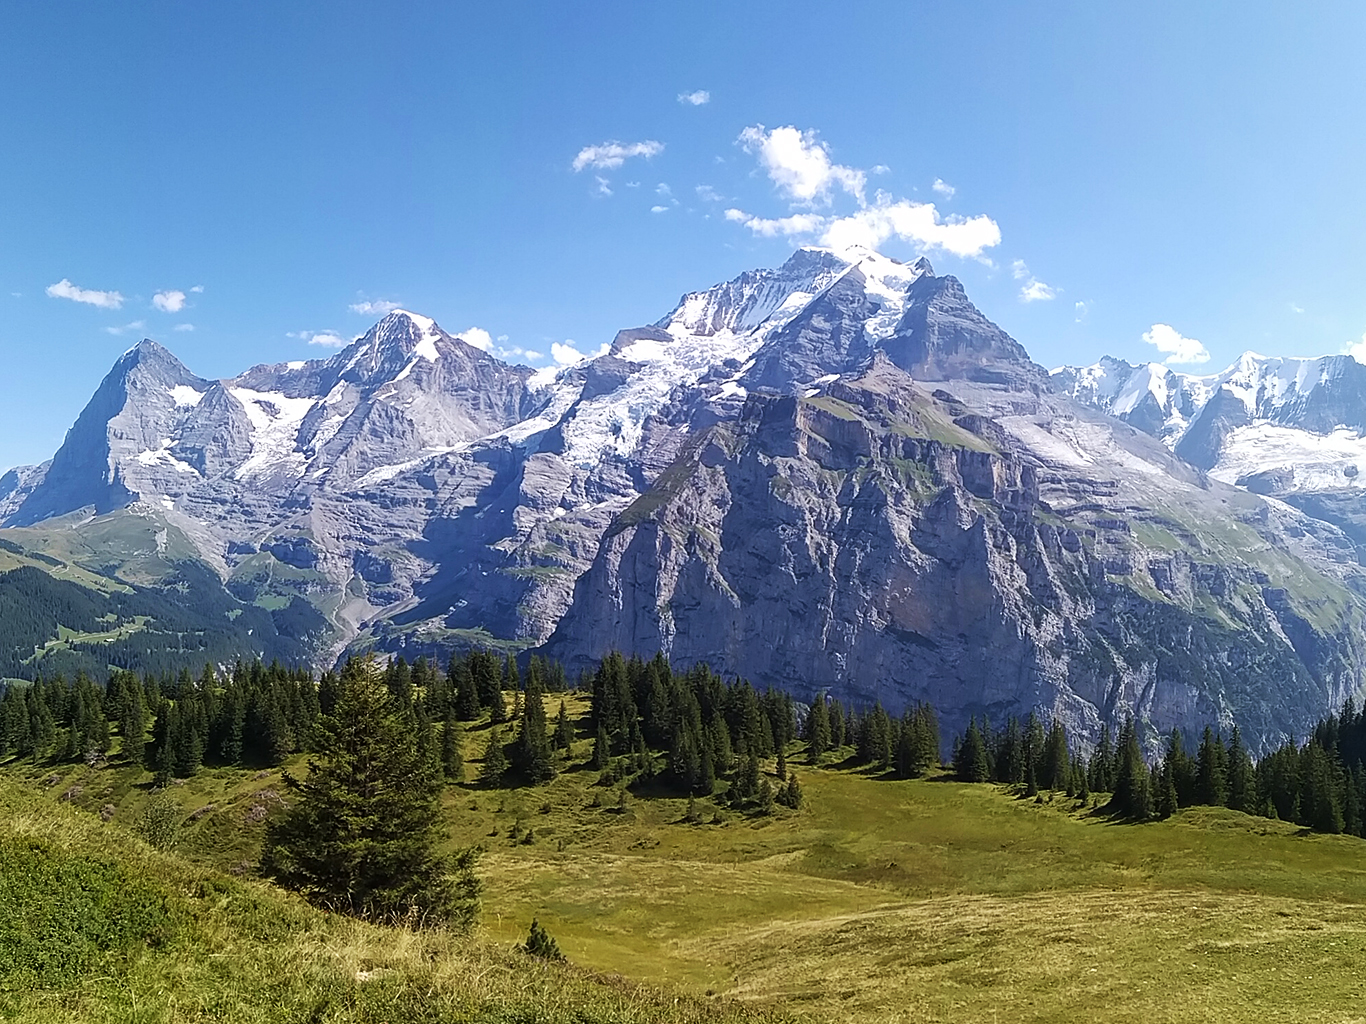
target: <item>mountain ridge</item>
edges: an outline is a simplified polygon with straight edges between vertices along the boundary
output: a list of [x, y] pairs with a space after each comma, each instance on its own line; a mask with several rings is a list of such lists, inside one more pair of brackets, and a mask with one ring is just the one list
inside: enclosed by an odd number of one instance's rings
[[[1144, 421], [1138, 387], [1126, 409], [1114, 401], [1139, 368], [1113, 361], [1092, 373], [1050, 374], [972, 304], [958, 279], [870, 252], [803, 248], [784, 262], [684, 296], [655, 324], [619, 331], [602, 355], [550, 370], [510, 366], [415, 313], [396, 309], [331, 358], [256, 366], [221, 382], [198, 378], [154, 342], [136, 346], [113, 369], [48, 468], [12, 472], [0, 482], [0, 521], [46, 551], [62, 548], [62, 530], [123, 536], [130, 516], [192, 548], [237, 600], [267, 608], [307, 601], [332, 627], [319, 659], [365, 648], [436, 656], [460, 646], [540, 647], [587, 664], [614, 646], [659, 650], [764, 682], [902, 703], [929, 698], [953, 726], [1043, 708], [1088, 738], [1138, 712], [1156, 733], [1198, 720], [1241, 725], [1264, 744], [1289, 735], [1362, 687], [1366, 657], [1354, 638], [1366, 611], [1351, 524], [1269, 501], [1183, 456], [1181, 441], [1245, 430], [1214, 410], [1201, 434], [1193, 384], [1159, 375], [1168, 395]], [[1301, 415], [1329, 415], [1298, 382], [1277, 392]], [[161, 561], [124, 551], [111, 564], [154, 575]], [[1207, 391], [1239, 399], [1245, 381], [1233, 372]], [[1206, 638], [1182, 655], [1161, 630]], [[1183, 437], [1158, 439], [1175, 409], [1183, 418]], [[1231, 650], [1255, 686], [1215, 657]]]

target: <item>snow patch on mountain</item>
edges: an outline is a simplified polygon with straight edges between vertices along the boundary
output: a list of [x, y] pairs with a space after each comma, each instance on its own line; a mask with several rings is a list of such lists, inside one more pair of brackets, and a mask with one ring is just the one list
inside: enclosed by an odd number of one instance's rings
[[203, 393], [187, 385], [177, 385], [167, 390], [178, 407], [185, 408], [192, 408], [198, 405], [204, 396]]
[[1366, 478], [1360, 471], [1366, 467], [1366, 438], [1354, 429], [1339, 427], [1327, 435], [1318, 435], [1301, 429], [1260, 422], [1233, 431], [1225, 441], [1219, 462], [1209, 475], [1226, 483], [1245, 484], [1256, 475], [1277, 472], [1283, 475], [1275, 489], [1279, 492], [1326, 491], [1347, 489], [1366, 490]]
[[240, 387], [228, 389], [245, 410], [252, 428], [250, 457], [238, 467], [234, 475], [239, 480], [268, 474], [286, 469], [301, 471], [306, 467], [307, 459], [298, 449], [299, 428], [304, 418], [317, 401], [313, 398], [291, 398], [277, 392], [260, 392]]

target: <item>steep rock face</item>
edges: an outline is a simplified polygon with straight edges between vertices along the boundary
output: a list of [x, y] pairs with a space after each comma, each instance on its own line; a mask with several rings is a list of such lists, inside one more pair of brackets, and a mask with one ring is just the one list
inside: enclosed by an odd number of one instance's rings
[[[1156, 735], [1207, 720], [1237, 725], [1266, 744], [1303, 731], [1318, 712], [1359, 687], [1360, 655], [1349, 632], [1363, 617], [1344, 587], [1331, 585], [1331, 613], [1313, 588], [1297, 593], [1272, 583], [1280, 555], [1241, 521], [1228, 528], [1270, 561], [1215, 559], [1197, 530], [1202, 514], [1229, 501], [1255, 519], [1255, 504], [1232, 491], [1212, 494], [1172, 485], [1176, 504], [1135, 503], [1136, 490], [1116, 480], [1093, 480], [1058, 460], [1056, 447], [1092, 448], [1104, 424], [1047, 432], [1061, 409], [1046, 402], [997, 429], [1001, 446], [968, 428], [990, 422], [958, 414], [964, 405], [945, 390], [929, 393], [884, 361], [859, 378], [807, 399], [751, 397], [739, 421], [706, 431], [613, 525], [548, 648], [553, 653], [590, 660], [611, 649], [653, 650], [805, 693], [824, 688], [856, 703], [931, 700], [955, 729], [983, 713], [996, 720], [1042, 706], [1085, 737], [1137, 710]], [[1019, 403], [1003, 391], [995, 400]]]
[[[1336, 499], [1297, 509], [1241, 490], [1307, 494], [1302, 465], [1242, 475], [1228, 456], [1302, 429], [1265, 418], [1303, 414], [1348, 368], [1289, 369], [1253, 359], [1209, 381], [1148, 367], [1049, 376], [969, 302], [957, 280], [869, 252], [801, 249], [778, 269], [750, 271], [704, 292], [689, 293], [657, 324], [620, 331], [604, 356], [552, 370], [509, 366], [415, 314], [397, 310], [332, 358], [258, 366], [231, 380], [202, 381], [149, 341], [120, 361], [50, 466], [13, 473], [0, 483], [0, 512], [30, 550], [58, 553], [85, 567], [151, 584], [191, 556], [207, 562], [242, 602], [298, 611], [305, 602], [331, 623], [318, 654], [326, 662], [348, 648], [444, 656], [454, 647], [484, 644], [539, 645], [582, 663], [614, 646], [646, 653], [654, 647], [806, 694], [826, 686], [856, 701], [930, 699], [958, 726], [969, 716], [1046, 708], [1087, 737], [1133, 710], [1153, 729], [1237, 722], [1260, 744], [1291, 734], [1362, 685], [1360, 526]], [[1218, 451], [1207, 474], [1170, 452], [1181, 433]], [[1354, 481], [1346, 455], [1312, 471]], [[96, 516], [46, 522], [82, 508]]]
[[170, 453], [171, 441], [210, 384], [192, 374], [173, 355], [156, 343], [147, 339], [126, 353], [115, 365], [70, 431], [42, 480], [11, 517], [14, 524], [29, 524], [89, 506], [102, 513], [132, 501], [140, 488], [176, 487], [173, 475], [183, 471], [180, 462]]

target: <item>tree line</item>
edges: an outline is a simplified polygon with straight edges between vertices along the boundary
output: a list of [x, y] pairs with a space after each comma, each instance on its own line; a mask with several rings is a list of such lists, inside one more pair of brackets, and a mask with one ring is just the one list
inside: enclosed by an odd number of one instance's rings
[[[759, 691], [743, 679], [725, 679], [703, 664], [678, 670], [661, 653], [648, 660], [613, 652], [575, 685], [592, 699], [587, 734], [594, 738], [588, 763], [609, 783], [640, 783], [677, 796], [720, 796], [737, 807], [800, 803], [800, 788], [786, 761], [794, 740], [805, 740], [808, 762], [840, 761], [905, 778], [922, 777], [940, 767], [940, 732], [934, 708], [918, 703], [895, 717], [878, 704], [859, 709], [822, 696], [803, 708], [784, 690]], [[1289, 742], [1254, 762], [1236, 726], [1227, 736], [1207, 727], [1196, 744], [1173, 730], [1153, 764], [1144, 759], [1138, 726], [1130, 719], [1113, 737], [1108, 727], [1085, 757], [1061, 723], [1032, 714], [997, 727], [975, 719], [952, 744], [952, 769], [963, 781], [1021, 785], [1028, 796], [1047, 789], [1083, 799], [1107, 793], [1109, 811], [1136, 820], [1168, 817], [1183, 807], [1213, 805], [1292, 822], [1317, 831], [1366, 836], [1366, 713], [1349, 700], [1340, 713], [1323, 718], [1302, 745]], [[0, 700], [0, 757], [97, 763], [121, 736], [120, 756], [145, 765], [161, 785], [211, 766], [272, 767], [296, 753], [317, 751], [323, 722], [336, 709], [341, 675], [241, 660], [225, 671], [207, 664], [196, 678], [183, 668], [176, 676], [115, 671], [102, 686], [83, 673], [8, 686]], [[374, 669], [425, 756], [431, 756], [447, 781], [464, 781], [464, 730], [471, 722], [490, 721], [478, 783], [491, 787], [541, 784], [560, 771], [578, 734], [562, 699], [553, 718], [546, 709], [568, 684], [563, 666], [535, 655], [524, 662], [475, 649], [452, 657], [444, 670], [421, 657], [411, 665], [400, 657]], [[759, 766], [770, 757], [778, 759], [777, 788]]]

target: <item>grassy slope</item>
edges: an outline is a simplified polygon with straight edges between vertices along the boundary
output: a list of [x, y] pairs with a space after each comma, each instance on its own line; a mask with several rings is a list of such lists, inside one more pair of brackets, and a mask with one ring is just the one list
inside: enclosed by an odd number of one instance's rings
[[[509, 948], [537, 914], [573, 962], [701, 997], [709, 991], [802, 1017], [880, 1021], [1360, 1021], [1366, 994], [1357, 966], [1366, 952], [1366, 844], [1351, 838], [1302, 835], [1292, 826], [1215, 809], [1190, 809], [1168, 823], [1115, 825], [1061, 797], [1039, 805], [994, 788], [946, 781], [889, 781], [838, 768], [809, 769], [794, 760], [808, 799], [803, 811], [756, 819], [725, 813], [715, 825], [710, 801], [699, 803], [706, 824], [687, 824], [684, 800], [631, 798], [619, 814], [615, 792], [596, 785], [597, 774], [575, 765], [543, 789], [494, 792], [452, 786], [448, 793], [453, 845], [483, 843], [487, 888], [482, 934], [496, 947]], [[187, 824], [183, 850], [201, 861], [249, 861], [259, 832], [245, 824], [263, 789], [279, 789], [275, 775], [216, 770], [175, 790], [186, 812], [211, 802], [215, 808]], [[115, 806], [115, 820], [131, 820], [145, 795], [125, 771], [80, 769], [23, 773], [56, 795], [78, 782], [77, 804]], [[334, 957], [341, 939], [290, 939], [282, 961], [347, 973]], [[361, 959], [386, 946], [364, 928], [331, 922], [367, 950]], [[484, 748], [482, 727], [468, 736], [469, 754]], [[508, 963], [480, 945], [492, 964]], [[220, 969], [237, 978], [235, 962]]]
[[0, 783], [0, 1019], [49, 1023], [122, 1021], [284, 1022], [539, 1022], [734, 1021], [755, 1019], [741, 1007], [676, 997], [577, 967], [548, 966], [479, 938], [390, 930], [320, 913], [262, 883], [240, 880], [151, 850], [125, 832], [5, 781]]

